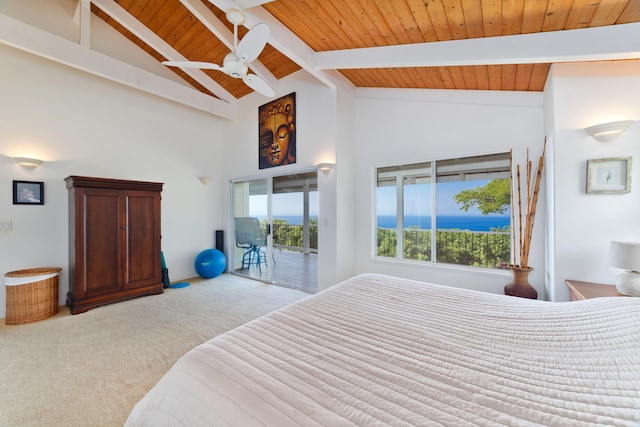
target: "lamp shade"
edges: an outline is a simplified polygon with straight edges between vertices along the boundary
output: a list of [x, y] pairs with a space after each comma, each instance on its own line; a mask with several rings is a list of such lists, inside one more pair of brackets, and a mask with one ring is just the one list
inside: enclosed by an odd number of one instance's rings
[[611, 122], [592, 126], [585, 128], [586, 132], [597, 140], [601, 142], [609, 142], [613, 140], [618, 137], [621, 133], [627, 130], [634, 122], [633, 120], [623, 120], [619, 121]]
[[611, 241], [609, 253], [610, 261], [610, 266], [622, 269], [638, 272], [640, 271], [640, 243], [623, 242], [615, 241]]
[[318, 166], [319, 169], [326, 174], [330, 172], [334, 165], [333, 163], [323, 162], [325, 163], [319, 163]]
[[23, 157], [14, 157], [15, 162], [22, 166], [23, 167], [28, 169], [32, 169], [38, 167], [43, 161], [39, 159]]

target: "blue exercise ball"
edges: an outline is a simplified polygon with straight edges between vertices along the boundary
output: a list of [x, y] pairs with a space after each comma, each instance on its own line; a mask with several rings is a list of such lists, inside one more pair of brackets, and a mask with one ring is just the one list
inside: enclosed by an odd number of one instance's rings
[[227, 264], [226, 259], [223, 253], [216, 249], [207, 249], [198, 254], [195, 260], [195, 270], [202, 278], [213, 278], [224, 272]]

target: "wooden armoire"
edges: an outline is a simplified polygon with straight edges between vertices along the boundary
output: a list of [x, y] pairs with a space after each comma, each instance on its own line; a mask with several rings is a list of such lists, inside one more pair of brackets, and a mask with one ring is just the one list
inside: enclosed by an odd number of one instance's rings
[[69, 289], [66, 302], [74, 315], [101, 305], [144, 295], [163, 293], [161, 257], [161, 199], [162, 183], [120, 180], [77, 176], [70, 176], [65, 179], [69, 195], [70, 266]]

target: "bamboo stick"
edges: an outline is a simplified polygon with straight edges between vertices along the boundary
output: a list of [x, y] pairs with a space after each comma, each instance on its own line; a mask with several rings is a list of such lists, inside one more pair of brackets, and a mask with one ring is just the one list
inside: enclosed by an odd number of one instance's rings
[[525, 237], [526, 241], [526, 247], [523, 255], [524, 259], [523, 263], [525, 267], [527, 266], [530, 247], [531, 242], [533, 233], [533, 225], [535, 218], [537, 203], [539, 192], [543, 163], [543, 157], [541, 156], [539, 160], [533, 192], [532, 202], [530, 211], [528, 213], [527, 224], [527, 228]]
[[526, 153], [526, 205], [524, 215], [524, 222], [525, 230], [523, 239], [522, 243], [521, 256], [521, 263], [523, 267], [527, 267], [527, 258], [526, 254], [527, 250], [527, 232], [529, 225], [529, 217], [531, 198], [531, 174], [532, 162], [530, 161], [529, 148], [527, 148]]
[[540, 185], [544, 163], [544, 154], [546, 150], [546, 137], [543, 148], [543, 152], [539, 159], [537, 169], [534, 185], [532, 198], [530, 206], [528, 210], [527, 226], [525, 234], [526, 246], [523, 257], [520, 259], [524, 258], [523, 265], [524, 267], [528, 266], [528, 259], [531, 241], [533, 236], [533, 226], [534, 224]]
[[527, 203], [526, 212], [530, 212], [531, 205], [532, 187], [531, 179], [532, 169], [532, 163], [529, 159], [527, 167]]
[[[521, 195], [520, 165], [517, 165], [517, 180], [519, 229], [518, 238], [519, 262], [518, 266], [524, 268], [528, 268], [528, 259], [530, 252], [530, 247], [533, 235], [533, 229], [542, 176], [542, 172], [544, 164], [544, 157], [546, 149], [546, 136], [541, 157], [540, 155], [535, 173], [535, 177], [532, 182], [533, 164], [529, 157], [529, 152], [527, 148], [526, 205], [523, 219]], [[522, 229], [523, 224], [524, 220], [524, 233]]]
[[519, 262], [521, 262], [523, 234], [522, 225], [522, 213], [521, 190], [520, 169], [520, 165], [517, 165], [517, 185], [518, 195], [517, 193], [518, 199], [518, 223], [519, 227], [518, 242], [518, 248], [519, 256], [520, 260], [516, 259], [515, 265], [519, 265]]
[[[511, 184], [510, 186], [511, 190], [510, 196], [511, 202], [511, 228], [512, 245], [511, 264], [516, 265], [516, 255], [518, 251], [516, 243], [516, 234], [514, 229], [515, 225], [515, 198], [516, 190], [514, 184], [513, 179], [509, 180]], [[510, 173], [511, 178], [513, 178], [513, 149], [510, 152]]]
[[523, 266], [528, 266], [528, 257], [529, 257], [531, 241], [533, 236], [533, 226], [534, 224], [540, 185], [544, 163], [544, 154], [546, 150], [546, 138], [543, 149], [543, 153], [539, 159], [535, 179], [532, 190], [533, 193], [531, 201], [528, 208], [527, 217], [527, 224], [525, 234], [526, 245], [521, 258], [524, 259]]

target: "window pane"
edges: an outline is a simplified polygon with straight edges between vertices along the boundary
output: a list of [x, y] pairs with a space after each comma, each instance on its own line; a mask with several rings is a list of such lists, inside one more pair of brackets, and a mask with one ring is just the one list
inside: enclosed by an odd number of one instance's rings
[[397, 233], [396, 229], [397, 225], [397, 190], [395, 184], [392, 186], [386, 185], [380, 186], [380, 181], [377, 188], [376, 201], [377, 205], [376, 209], [377, 227], [376, 235], [377, 239], [377, 256], [391, 257], [395, 258], [397, 255]]
[[442, 161], [437, 163], [436, 256], [438, 262], [483, 267], [495, 268], [510, 261], [510, 153]]
[[[274, 247], [285, 248], [291, 250], [298, 250], [304, 252], [317, 252], [318, 212], [317, 171], [305, 173], [299, 173], [273, 177], [272, 211], [272, 237]], [[308, 210], [305, 219], [305, 203]], [[305, 202], [305, 192], [308, 198]]]
[[431, 178], [430, 173], [405, 175], [403, 182], [403, 191], [404, 195], [403, 202], [404, 219], [403, 242], [403, 255], [405, 259], [427, 261], [431, 261], [431, 232], [432, 224], [431, 222], [432, 202]]

